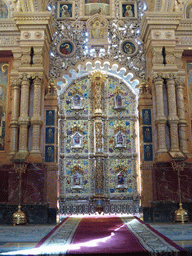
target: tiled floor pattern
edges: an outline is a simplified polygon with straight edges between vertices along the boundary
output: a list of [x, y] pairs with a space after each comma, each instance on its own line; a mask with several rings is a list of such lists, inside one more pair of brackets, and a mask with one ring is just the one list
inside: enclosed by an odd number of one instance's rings
[[[47, 234], [54, 228], [54, 225], [38, 225], [18, 226], [14, 226], [0, 225], [0, 255], [6, 252], [16, 251], [24, 249], [29, 249], [34, 248], [37, 243]], [[159, 224], [159, 223], [154, 224], [154, 223], [150, 225], [161, 233], [169, 238], [192, 254], [192, 223], [187, 223], [183, 224], [177, 223], [163, 223]]]

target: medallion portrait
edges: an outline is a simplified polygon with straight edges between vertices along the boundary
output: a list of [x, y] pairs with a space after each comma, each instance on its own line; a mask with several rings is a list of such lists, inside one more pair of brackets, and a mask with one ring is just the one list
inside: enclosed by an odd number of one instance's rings
[[129, 41], [127, 41], [122, 44], [122, 49], [124, 53], [128, 55], [132, 55], [135, 54], [136, 50], [136, 47], [134, 43]]
[[73, 56], [73, 55], [75, 52], [75, 45], [73, 44], [74, 43], [68, 40], [65, 40], [65, 41], [58, 45], [57, 49], [59, 54], [64, 57], [69, 57]]

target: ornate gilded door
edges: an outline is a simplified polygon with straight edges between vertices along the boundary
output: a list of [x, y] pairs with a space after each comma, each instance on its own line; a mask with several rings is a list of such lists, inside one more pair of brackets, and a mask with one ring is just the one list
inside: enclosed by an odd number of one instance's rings
[[122, 81], [108, 74], [107, 76], [99, 70], [89, 75], [76, 80], [68, 86], [60, 97], [59, 104], [60, 119], [59, 120], [59, 177], [59, 191], [60, 213], [93, 213], [96, 211], [103, 211], [107, 213], [121, 212], [125, 213], [138, 211], [139, 203], [137, 188], [137, 161], [138, 155], [136, 151], [136, 125], [137, 121], [136, 110], [137, 104], [136, 97], [129, 86]]

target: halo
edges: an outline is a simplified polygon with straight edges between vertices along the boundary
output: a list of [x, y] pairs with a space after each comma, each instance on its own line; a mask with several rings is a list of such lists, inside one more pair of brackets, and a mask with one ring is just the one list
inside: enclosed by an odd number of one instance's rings
[[8, 68], [8, 64], [3, 64], [1, 67], [2, 72], [6, 73], [4, 72], [6, 72]]
[[68, 5], [63, 5], [62, 8], [63, 9], [66, 7], [68, 10]]
[[128, 7], [131, 8], [131, 5], [126, 5], [126, 9], [128, 9]]

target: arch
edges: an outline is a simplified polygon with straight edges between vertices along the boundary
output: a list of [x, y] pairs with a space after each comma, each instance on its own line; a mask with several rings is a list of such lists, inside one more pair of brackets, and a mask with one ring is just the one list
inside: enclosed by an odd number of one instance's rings
[[184, 14], [185, 18], [189, 18], [192, 19], [192, 0], [189, 0], [186, 4], [184, 8]]
[[0, 19], [5, 19], [9, 18], [10, 14], [9, 5], [6, 0], [0, 0]]

